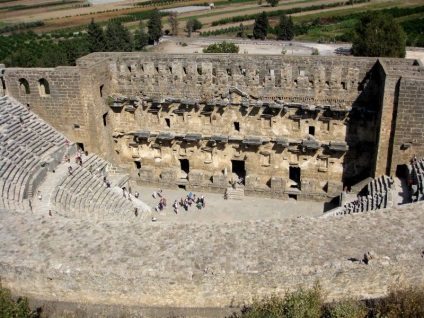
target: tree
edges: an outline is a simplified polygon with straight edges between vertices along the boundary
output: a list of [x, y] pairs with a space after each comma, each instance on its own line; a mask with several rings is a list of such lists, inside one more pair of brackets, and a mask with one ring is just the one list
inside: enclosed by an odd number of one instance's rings
[[[87, 40], [84, 38], [80, 39], [76, 38], [65, 41], [60, 41], [58, 44], [60, 51], [65, 55], [67, 63], [66, 65], [76, 65], [76, 59], [77, 59], [89, 53], [87, 45]], [[54, 66], [63, 65], [65, 64], [58, 64]]]
[[191, 33], [196, 31], [202, 28], [203, 26], [201, 22], [198, 19], [194, 18], [192, 19], [191, 19], [186, 22], [186, 26], [187, 36], [190, 37], [191, 37]]
[[178, 35], [178, 24], [179, 26], [178, 17], [178, 12], [172, 11], [168, 17], [168, 20], [170, 24], [172, 32], [173, 35], [176, 36]]
[[289, 41], [293, 39], [294, 35], [294, 25], [291, 17], [287, 17], [284, 13], [280, 18], [279, 23], [276, 28], [276, 33], [279, 40]]
[[162, 27], [163, 29], [160, 13], [158, 9], [153, 9], [148, 21], [148, 29], [149, 41], [152, 45], [159, 41], [160, 38], [163, 34]]
[[88, 40], [88, 48], [90, 52], [104, 52], [105, 48], [105, 39], [103, 30], [99, 25], [94, 22], [93, 18], [90, 23], [87, 30]]
[[215, 43], [210, 45], [204, 49], [203, 48], [203, 53], [238, 53], [239, 51], [239, 46], [238, 46], [233, 43], [232, 43], [224, 41], [220, 43]]
[[141, 50], [146, 46], [148, 45], [149, 40], [149, 36], [146, 32], [144, 23], [141, 21], [140, 20], [139, 27], [135, 32], [134, 37], [134, 46], [135, 50]]
[[242, 24], [241, 22], [239, 28], [241, 30], [237, 33], [237, 37], [240, 37], [244, 39], [248, 37], [247, 36], [245, 25], [244, 27], [243, 22]]
[[267, 15], [265, 11], [263, 11], [255, 20], [254, 24], [253, 33], [253, 37], [256, 39], [260, 39], [264, 40], [266, 37], [268, 31], [269, 25], [269, 23]]
[[279, 2], [279, 0], [266, 0], [267, 3], [272, 7], [276, 7]]
[[356, 56], [370, 56], [375, 57], [379, 56], [384, 57], [405, 57], [406, 36], [401, 26], [394, 20], [392, 16], [378, 12], [373, 12], [363, 16], [360, 21], [356, 26], [353, 32], [352, 43], [352, 53]]
[[122, 25], [123, 24], [119, 21], [114, 20], [109, 22], [106, 29], [105, 33], [106, 41], [106, 51], [111, 52], [131, 52], [133, 45], [132, 40], [132, 36], [128, 29]]

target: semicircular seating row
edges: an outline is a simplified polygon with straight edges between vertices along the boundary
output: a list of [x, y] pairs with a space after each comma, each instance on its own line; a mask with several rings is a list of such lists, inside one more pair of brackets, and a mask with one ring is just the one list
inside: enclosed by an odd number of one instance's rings
[[[122, 175], [116, 175], [111, 179], [116, 180], [109, 189], [105, 183], [103, 178], [108, 176], [109, 163], [93, 154], [85, 158], [82, 166], [70, 164], [62, 161], [63, 156], [72, 153], [71, 149], [66, 144], [66, 137], [52, 127], [13, 98], [6, 96], [0, 98], [0, 208], [23, 211], [29, 211], [32, 194], [40, 183], [39, 176], [48, 177], [49, 181], [55, 184], [51, 197], [52, 209], [63, 217], [99, 220], [132, 221], [143, 220], [150, 209], [146, 204], [134, 198], [130, 201], [124, 198], [118, 180], [128, 180]], [[67, 170], [69, 165], [73, 165], [74, 173], [70, 176]], [[46, 173], [53, 170], [65, 170], [65, 173]], [[139, 209], [140, 215], [136, 217], [134, 211], [135, 207]], [[39, 172], [45, 170], [45, 175]]]
[[326, 215], [345, 215], [370, 211], [386, 208], [393, 206], [393, 202], [392, 191], [394, 187], [394, 183], [393, 179], [388, 176], [384, 175], [374, 179], [366, 185], [367, 190], [366, 193], [367, 194], [358, 196], [357, 200], [349, 202], [342, 206], [329, 211], [324, 214]]
[[25, 209], [23, 202], [28, 196], [30, 178], [34, 176], [38, 169], [44, 165], [46, 160], [65, 143], [66, 137], [59, 133], [37, 116], [29, 111], [21, 104], [12, 98], [7, 96], [0, 98], [0, 156], [1, 160], [0, 167], [0, 190], [1, 196], [0, 207]]
[[[104, 177], [107, 177], [109, 163], [95, 155], [92, 154], [88, 156], [83, 156], [83, 165], [73, 164], [63, 164], [67, 167], [72, 165], [73, 171], [72, 175], [66, 173], [64, 178], [58, 180], [56, 189], [52, 195], [52, 200], [55, 204], [56, 212], [68, 218], [78, 218], [99, 221], [143, 221], [150, 212], [150, 208], [142, 202], [133, 197], [129, 200], [123, 196], [122, 183], [118, 180], [127, 179], [127, 177], [122, 175], [116, 175], [111, 179], [112, 183], [111, 188], [107, 187], [104, 181]], [[136, 207], [140, 213], [139, 217], [135, 215], [134, 210]]]
[[414, 202], [420, 201], [424, 200], [424, 159], [422, 158], [417, 160], [413, 160], [409, 168], [410, 173], [409, 171], [410, 176], [409, 177], [412, 182], [411, 187], [411, 201]]

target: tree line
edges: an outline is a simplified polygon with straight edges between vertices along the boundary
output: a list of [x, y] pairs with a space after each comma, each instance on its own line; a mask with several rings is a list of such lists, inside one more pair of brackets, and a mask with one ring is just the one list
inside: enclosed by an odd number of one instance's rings
[[107, 24], [104, 30], [100, 24], [92, 20], [88, 26], [86, 35], [78, 32], [69, 38], [52, 39], [49, 37], [41, 37], [31, 31], [24, 33], [13, 33], [8, 36], [0, 36], [0, 63], [3, 63], [9, 67], [55, 67], [60, 65], [67, 66], [75, 65], [77, 59], [92, 52], [126, 52], [143, 50], [146, 45], [157, 43], [163, 33], [163, 29], [160, 12], [156, 9], [151, 11], [146, 25], [140, 21], [139, 26], [133, 35], [119, 20], [111, 20]]
[[[406, 54], [406, 35], [401, 25], [389, 14], [377, 11], [363, 14], [355, 26], [352, 33], [352, 54], [356, 56], [389, 57], [398, 57], [403, 58]], [[284, 14], [282, 14], [277, 25], [274, 30], [278, 40], [292, 40], [295, 34], [295, 28], [292, 19]], [[264, 10], [255, 20], [253, 28], [253, 38], [262, 40], [266, 39], [268, 33], [271, 29], [267, 14]]]

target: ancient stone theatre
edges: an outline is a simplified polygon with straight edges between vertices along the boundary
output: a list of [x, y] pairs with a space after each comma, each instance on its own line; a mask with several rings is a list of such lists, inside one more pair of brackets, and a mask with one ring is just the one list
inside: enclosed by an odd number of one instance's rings
[[422, 142], [422, 117], [414, 115], [422, 110], [418, 87], [423, 87], [422, 66], [419, 60], [398, 59], [266, 56], [197, 54], [189, 55], [168, 55], [140, 53], [94, 53], [78, 60], [77, 67], [58, 67], [54, 69], [6, 69], [5, 78], [8, 92], [87, 150], [105, 156], [129, 172], [137, 183], [222, 191], [234, 180], [242, 180], [246, 194], [283, 198], [327, 200], [340, 193], [344, 184], [348, 186], [368, 177], [394, 173], [398, 166], [413, 155], [424, 156]]

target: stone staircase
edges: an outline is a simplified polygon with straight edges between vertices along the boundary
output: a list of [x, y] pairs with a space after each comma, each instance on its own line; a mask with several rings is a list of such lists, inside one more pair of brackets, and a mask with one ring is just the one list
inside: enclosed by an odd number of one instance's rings
[[225, 194], [225, 198], [229, 200], [242, 200], [244, 197], [244, 188], [240, 187], [234, 189], [233, 187], [229, 187], [228, 189], [227, 187]]

